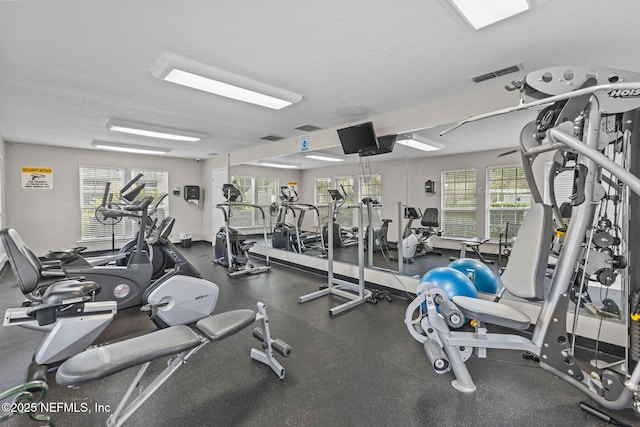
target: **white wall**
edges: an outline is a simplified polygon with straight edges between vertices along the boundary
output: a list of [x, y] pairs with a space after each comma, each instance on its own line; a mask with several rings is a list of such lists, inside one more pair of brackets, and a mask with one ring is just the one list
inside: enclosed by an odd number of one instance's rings
[[[0, 213], [2, 216], [0, 223], [0, 227], [4, 227], [6, 206], [6, 195], [5, 191], [6, 183], [5, 179], [6, 175], [6, 165], [5, 156], [5, 141], [0, 136]], [[0, 247], [0, 252], [2, 249]]]
[[[203, 217], [207, 200], [211, 193], [203, 181], [204, 162], [166, 157], [129, 154], [126, 155], [96, 150], [81, 150], [20, 143], [5, 143], [6, 168], [3, 182], [6, 201], [4, 205], [4, 227], [16, 228], [25, 242], [40, 256], [50, 249], [81, 245], [80, 211], [79, 166], [98, 166], [157, 169], [168, 171], [169, 179], [168, 187], [170, 192], [175, 185], [180, 188], [180, 196], [169, 194], [169, 214], [177, 219], [171, 239], [178, 242], [180, 231], [192, 231], [194, 240], [209, 239], [209, 235], [203, 235]], [[53, 169], [53, 189], [49, 190], [21, 189], [21, 166], [48, 167]], [[186, 202], [182, 194], [184, 185], [198, 185], [205, 188], [199, 206]], [[111, 241], [92, 244], [81, 243], [91, 250], [110, 249]]]
[[[4, 140], [0, 136], [0, 216], [0, 227], [4, 227], [5, 221], [6, 223], [5, 216], [6, 205], [5, 186], [6, 188], [5, 177], [6, 176], [5, 169], [6, 164], [5, 161], [5, 144]], [[0, 267], [1, 269], [6, 260], [6, 255], [4, 252], [4, 248], [0, 244]]]

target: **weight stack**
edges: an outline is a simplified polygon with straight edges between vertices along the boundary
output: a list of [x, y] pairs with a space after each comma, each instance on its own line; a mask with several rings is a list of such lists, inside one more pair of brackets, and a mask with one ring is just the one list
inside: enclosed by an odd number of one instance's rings
[[[631, 317], [630, 322], [630, 356], [632, 360], [636, 362], [640, 360], [640, 320], [634, 320]], [[640, 301], [640, 290], [634, 292], [631, 296], [630, 307], [634, 311], [638, 305]]]

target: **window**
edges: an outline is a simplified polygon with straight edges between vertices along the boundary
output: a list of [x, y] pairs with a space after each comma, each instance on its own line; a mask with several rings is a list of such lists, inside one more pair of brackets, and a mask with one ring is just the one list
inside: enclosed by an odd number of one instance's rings
[[[233, 184], [237, 187], [241, 194], [243, 203], [254, 204], [254, 181], [253, 177], [245, 176], [232, 176], [231, 179]], [[230, 225], [238, 227], [247, 226], [252, 226], [255, 224], [254, 217], [254, 208], [246, 207], [234, 207], [231, 213], [229, 221]]]
[[[356, 196], [354, 186], [354, 178], [349, 176], [347, 177], [337, 177], [334, 179], [335, 187], [346, 194], [344, 202], [344, 205], [348, 205], [356, 203]], [[357, 219], [354, 220], [356, 212], [352, 209], [344, 207], [340, 210], [337, 220], [342, 227], [350, 228], [357, 225]]]
[[[318, 207], [322, 223], [326, 222], [328, 217], [328, 206], [332, 201], [327, 189], [331, 188], [331, 178], [315, 178], [314, 204]], [[314, 225], [317, 226], [317, 225], [314, 218]]]
[[[322, 178], [315, 179], [315, 202], [318, 206], [321, 218], [323, 222], [328, 221], [328, 207], [322, 207], [318, 205], [327, 205], [333, 202], [328, 192], [330, 188], [339, 190], [341, 194], [346, 193], [345, 199], [339, 203], [346, 205], [354, 204], [356, 200], [353, 177], [347, 176], [348, 177]], [[353, 209], [343, 207], [338, 216], [338, 221], [342, 227], [352, 227], [357, 224], [357, 218]]]
[[118, 222], [113, 228], [107, 224], [102, 224], [96, 219], [95, 212], [97, 207], [101, 205], [106, 185], [110, 181], [110, 193], [118, 193], [122, 187], [124, 180], [124, 169], [118, 168], [94, 167], [80, 167], [81, 240], [90, 240], [111, 238], [112, 231], [116, 238], [125, 238], [125, 221]]
[[[268, 223], [269, 219], [268, 218], [270, 214], [270, 204], [279, 202], [280, 188], [279, 178], [256, 178], [257, 192], [257, 204], [264, 210], [265, 218], [264, 220]], [[262, 224], [263, 219], [257, 209], [255, 209], [257, 224]]]
[[441, 218], [443, 235], [447, 237], [470, 238], [476, 237], [476, 169], [462, 169], [460, 170], [448, 170], [442, 172], [442, 207]]
[[525, 214], [531, 204], [531, 193], [522, 167], [518, 166], [510, 167], [489, 168], [488, 171], [488, 231], [487, 236], [493, 239], [498, 239], [500, 235], [505, 229], [506, 223], [515, 224], [521, 224]]
[[370, 197], [379, 202], [382, 203], [381, 184], [381, 174], [372, 175], [362, 176], [359, 177], [359, 190], [360, 198]]
[[[140, 173], [144, 174], [136, 184], [138, 185], [145, 184], [144, 188], [138, 197], [151, 196], [158, 197], [168, 191], [168, 172], [159, 170], [127, 170], [119, 168], [80, 166], [81, 240], [86, 241], [95, 240], [110, 239], [113, 233], [116, 238], [131, 238], [138, 229], [138, 221], [131, 218], [124, 218], [112, 228], [109, 222], [105, 224], [101, 223], [96, 219], [95, 212], [102, 202], [106, 185], [110, 183], [109, 194], [117, 195], [124, 184]], [[165, 198], [154, 215], [161, 219], [168, 215], [168, 202]], [[120, 202], [115, 196], [112, 202]]]

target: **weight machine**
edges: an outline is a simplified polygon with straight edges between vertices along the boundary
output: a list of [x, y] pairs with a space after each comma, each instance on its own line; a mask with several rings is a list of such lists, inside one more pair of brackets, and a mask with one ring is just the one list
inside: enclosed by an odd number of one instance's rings
[[[465, 123], [507, 113], [545, 106], [535, 123], [525, 126], [520, 142], [524, 168], [535, 204], [525, 217], [512, 248], [511, 256], [500, 281], [511, 294], [530, 301], [543, 300], [538, 319], [531, 319], [526, 313], [501, 302], [500, 293], [495, 301], [456, 296], [449, 302], [439, 289], [426, 286], [407, 308], [405, 322], [410, 334], [421, 343], [434, 370], [440, 374], [450, 371], [454, 373], [453, 387], [464, 392], [473, 392], [476, 388], [465, 363], [474, 351], [479, 358], [485, 358], [487, 349], [526, 350], [539, 358], [542, 368], [577, 388], [602, 407], [614, 410], [631, 408], [640, 413], [640, 367], [636, 348], [640, 327], [640, 293], [636, 279], [628, 272], [626, 259], [638, 246], [636, 225], [629, 218], [639, 206], [640, 182], [635, 148], [640, 142], [640, 74], [611, 69], [578, 67], [564, 68], [559, 67], [530, 73], [521, 84], [523, 103], [517, 106], [469, 118], [443, 133], [449, 132]], [[631, 344], [624, 359], [615, 364], [582, 367], [574, 355], [574, 344], [568, 330], [575, 334], [580, 303], [578, 298], [572, 329], [567, 321], [571, 288], [578, 284], [581, 296], [586, 276], [597, 277], [604, 287], [612, 286], [615, 276], [622, 276], [622, 298], [621, 319], [627, 319]], [[574, 186], [571, 218], [549, 286], [545, 291], [544, 278], [553, 228], [551, 220], [562, 221], [558, 206], [545, 206], [532, 173], [532, 165], [538, 154], [557, 150], [555, 161], [574, 164]], [[534, 322], [535, 326], [531, 339], [515, 334], [489, 333], [487, 325], [497, 325], [511, 329], [526, 330]], [[602, 205], [613, 204], [623, 219], [617, 226], [605, 221], [607, 214]], [[459, 316], [476, 320], [473, 332], [454, 331]], [[527, 104], [524, 97], [536, 99]]]

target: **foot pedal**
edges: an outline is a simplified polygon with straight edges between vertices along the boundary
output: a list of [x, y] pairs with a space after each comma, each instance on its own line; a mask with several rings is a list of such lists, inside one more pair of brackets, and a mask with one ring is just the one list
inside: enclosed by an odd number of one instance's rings
[[41, 381], [47, 383], [47, 373], [48, 367], [45, 365], [38, 365], [33, 359], [29, 366], [27, 376], [27, 382], [37, 381]]

